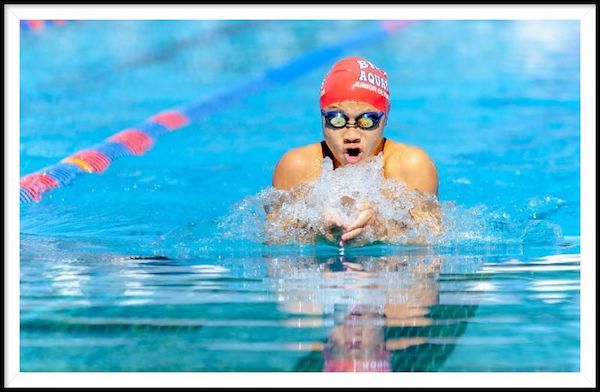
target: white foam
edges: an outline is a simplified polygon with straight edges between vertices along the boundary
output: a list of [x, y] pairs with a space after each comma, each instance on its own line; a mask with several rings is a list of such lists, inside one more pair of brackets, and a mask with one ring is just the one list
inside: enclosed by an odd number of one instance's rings
[[[324, 215], [335, 215], [343, 224], [353, 223], [359, 215], [358, 204], [368, 201], [376, 210], [380, 222], [399, 222], [403, 229], [391, 231], [381, 230], [381, 225], [373, 224], [374, 220], [367, 224], [365, 231], [346, 246], [357, 246], [377, 242], [393, 244], [470, 245], [490, 244], [557, 243], [563, 240], [559, 226], [548, 219], [539, 219], [563, 205], [559, 199], [547, 198], [532, 201], [524, 208], [508, 213], [505, 206], [488, 206], [482, 203], [472, 207], [461, 206], [451, 201], [440, 202], [436, 196], [408, 189], [404, 183], [385, 178], [383, 172], [383, 155], [381, 154], [367, 161], [334, 169], [332, 160], [324, 157], [321, 177], [288, 192], [270, 187], [237, 203], [230, 214], [220, 221], [221, 234], [224, 238], [248, 240], [261, 243], [302, 244], [327, 241], [337, 246], [343, 230], [333, 233], [324, 226]], [[425, 211], [440, 210], [439, 219], [428, 213], [420, 214], [420, 220], [413, 217], [419, 206], [426, 206]], [[539, 212], [533, 222], [529, 211]], [[267, 220], [267, 212], [277, 211]]]
[[[385, 179], [383, 173], [383, 154], [364, 162], [333, 169], [333, 163], [330, 158], [324, 158], [321, 176], [315, 181], [303, 185], [289, 192], [276, 189], [271, 187], [264, 190], [257, 195], [246, 198], [234, 208], [234, 213], [223, 222], [222, 227], [226, 227], [225, 235], [241, 236], [245, 238], [278, 243], [299, 243], [312, 242], [325, 236], [327, 229], [324, 225], [324, 214], [335, 215], [342, 223], [349, 224], [356, 220], [360, 212], [357, 206], [366, 202], [375, 207], [378, 215], [386, 221], [393, 220], [404, 223], [407, 227], [402, 232], [393, 235], [389, 234], [383, 238], [373, 225], [367, 225], [365, 231], [353, 242], [357, 244], [370, 243], [381, 240], [392, 243], [423, 242], [434, 242], [438, 236], [431, 232], [432, 221], [427, 219], [418, 222], [411, 216], [410, 211], [417, 203], [428, 201], [440, 208], [436, 197], [407, 189], [405, 184], [392, 180]], [[266, 211], [279, 210], [270, 219], [266, 219]], [[256, 232], [259, 227], [265, 228], [262, 234]], [[334, 239], [336, 244], [341, 234], [341, 230]], [[239, 214], [244, 215], [241, 220]]]

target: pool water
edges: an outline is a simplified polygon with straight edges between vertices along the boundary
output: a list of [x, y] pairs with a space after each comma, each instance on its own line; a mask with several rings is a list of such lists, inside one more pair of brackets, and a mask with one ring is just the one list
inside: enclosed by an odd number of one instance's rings
[[266, 245], [254, 207], [259, 194], [270, 186], [273, 168], [285, 150], [321, 140], [318, 95], [321, 80], [333, 62], [325, 61], [284, 83], [268, 85], [220, 108], [206, 119], [162, 136], [144, 156], [120, 158], [101, 174], [83, 174], [72, 183], [43, 194], [41, 202], [20, 204], [20, 371], [375, 371], [548, 371], [577, 372], [580, 368], [580, 223], [579, 25], [578, 21], [431, 21], [415, 23], [366, 45], [343, 47], [344, 39], [379, 22], [347, 21], [85, 21], [21, 33], [20, 171], [22, 176], [53, 164], [155, 114], [214, 94], [327, 45], [342, 45], [344, 55], [364, 56], [388, 72], [392, 102], [386, 137], [426, 149], [436, 164], [440, 177], [439, 198], [449, 225], [444, 241], [431, 246], [375, 244], [341, 250], [327, 243]]

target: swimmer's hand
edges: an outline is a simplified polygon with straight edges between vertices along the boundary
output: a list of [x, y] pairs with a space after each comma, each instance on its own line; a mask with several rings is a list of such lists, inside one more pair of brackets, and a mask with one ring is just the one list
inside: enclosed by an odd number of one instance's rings
[[363, 233], [367, 225], [375, 218], [376, 214], [376, 209], [368, 202], [357, 203], [356, 207], [359, 211], [359, 214], [356, 220], [350, 224], [346, 226], [341, 238], [339, 245], [344, 246], [348, 242]]
[[347, 224], [343, 222], [340, 216], [340, 212], [334, 209], [328, 209], [322, 213], [322, 219], [324, 226], [324, 234], [327, 240], [333, 242], [337, 242], [346, 230]]

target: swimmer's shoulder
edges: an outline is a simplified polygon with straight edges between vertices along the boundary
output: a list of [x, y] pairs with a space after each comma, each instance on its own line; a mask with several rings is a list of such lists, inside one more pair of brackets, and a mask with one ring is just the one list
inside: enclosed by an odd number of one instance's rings
[[384, 148], [384, 176], [387, 178], [392, 178], [405, 183], [411, 189], [418, 189], [426, 193], [433, 193], [437, 194], [438, 186], [438, 179], [437, 170], [433, 161], [424, 149], [416, 146], [412, 146], [397, 142], [387, 139]]
[[322, 148], [320, 143], [314, 143], [308, 145], [292, 149], [285, 153], [278, 162], [273, 176], [272, 185], [276, 188], [288, 190], [293, 188], [303, 183], [317, 179], [320, 175], [323, 156]]

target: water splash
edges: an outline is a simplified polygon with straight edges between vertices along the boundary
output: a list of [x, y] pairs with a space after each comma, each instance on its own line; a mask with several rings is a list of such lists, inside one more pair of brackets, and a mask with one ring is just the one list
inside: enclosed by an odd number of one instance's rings
[[[435, 210], [441, 209], [436, 197], [407, 189], [405, 184], [383, 178], [383, 154], [373, 158], [360, 164], [333, 169], [333, 163], [330, 158], [324, 158], [323, 163], [322, 174], [316, 181], [303, 185], [289, 192], [270, 187], [257, 194], [246, 198], [234, 206], [231, 214], [221, 221], [220, 226], [224, 237], [235, 237], [253, 241], [275, 243], [306, 243], [324, 241], [337, 243], [342, 233], [325, 225], [326, 216], [344, 224], [350, 224], [358, 218], [360, 204], [367, 203], [376, 208], [378, 219], [372, 222], [353, 244], [363, 244], [381, 241], [390, 243], [435, 242], [440, 235], [441, 222], [435, 218]], [[387, 225], [382, 222], [396, 222]], [[416, 220], [416, 210], [419, 215]]]
[[218, 226], [221, 236], [226, 239], [244, 240], [258, 243], [299, 244], [324, 242], [337, 245], [342, 231], [330, 230], [324, 223], [324, 216], [334, 216], [340, 222], [347, 224], [355, 221], [359, 215], [358, 205], [367, 202], [376, 208], [378, 220], [373, 220], [356, 240], [351, 242], [349, 246], [376, 243], [401, 244], [458, 245], [474, 245], [484, 243], [531, 243], [540, 244], [557, 243], [563, 239], [560, 227], [548, 220], [542, 220], [539, 216], [562, 207], [564, 201], [551, 197], [529, 200], [521, 211], [511, 213], [503, 206], [487, 206], [483, 204], [465, 208], [450, 201], [440, 202], [435, 196], [408, 189], [405, 184], [383, 177], [383, 157], [381, 154], [361, 164], [345, 166], [334, 170], [332, 160], [324, 157], [321, 177], [288, 192], [270, 187], [235, 204], [229, 215], [220, 220]]

